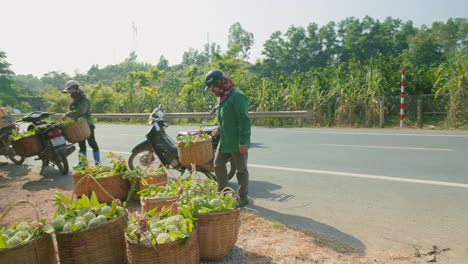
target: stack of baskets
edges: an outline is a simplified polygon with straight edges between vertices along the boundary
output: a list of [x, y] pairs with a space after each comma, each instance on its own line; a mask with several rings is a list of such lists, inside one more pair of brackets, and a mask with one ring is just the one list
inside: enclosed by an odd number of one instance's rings
[[91, 134], [91, 131], [88, 123], [86, 119], [79, 119], [78, 121], [65, 125], [63, 128], [64, 135], [67, 141], [74, 143], [80, 142], [89, 138]]

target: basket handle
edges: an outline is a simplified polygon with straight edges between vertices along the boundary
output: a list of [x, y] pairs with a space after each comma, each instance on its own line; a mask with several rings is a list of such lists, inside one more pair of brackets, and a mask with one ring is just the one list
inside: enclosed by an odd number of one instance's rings
[[35, 210], [35, 214], [37, 221], [40, 221], [40, 217], [39, 212], [36, 206], [30, 202], [26, 200], [20, 200], [11, 205], [4, 211], [0, 217], [0, 222], [6, 217], [11, 210], [12, 209], [16, 206], [20, 204], [28, 204]]
[[239, 196], [235, 190], [230, 187], [226, 187], [222, 189], [221, 192], [225, 194], [230, 193], [234, 194], [232, 195], [238, 198]]
[[80, 178], [80, 179], [74, 187], [72, 193], [71, 201], [73, 201], [73, 199], [75, 192], [76, 187], [80, 184], [83, 179], [88, 177], [89, 178], [95, 181], [95, 182], [101, 189], [101, 190], [113, 200], [118, 200], [116, 199], [104, 189], [104, 188], [91, 174], [87, 174]]

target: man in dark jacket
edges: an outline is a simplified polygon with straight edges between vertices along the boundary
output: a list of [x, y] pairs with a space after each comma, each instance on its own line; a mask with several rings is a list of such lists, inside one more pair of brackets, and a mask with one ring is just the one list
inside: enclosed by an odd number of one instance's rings
[[231, 159], [236, 165], [239, 188], [238, 192], [239, 196], [239, 205], [244, 206], [248, 204], [248, 195], [249, 174], [247, 165], [248, 155], [248, 149], [250, 145], [251, 127], [250, 119], [248, 115], [248, 103], [245, 94], [236, 88], [230, 79], [224, 75], [222, 71], [215, 69], [208, 72], [205, 79], [205, 91], [209, 89], [218, 97], [218, 101], [219, 107], [217, 111], [217, 116], [219, 123], [218, 129], [213, 132], [212, 136], [221, 136], [218, 150], [216, 153], [214, 161], [215, 172], [218, 184], [219, 191], [223, 190], [227, 185], [228, 177], [226, 166], [227, 161]]
[[[90, 101], [86, 97], [84, 91], [80, 89], [80, 85], [76, 80], [71, 80], [66, 83], [66, 86], [62, 93], [69, 93], [72, 99], [72, 101], [69, 107], [70, 112], [65, 113], [62, 117], [62, 121], [68, 117], [76, 120], [80, 118], [84, 118], [87, 120], [90, 127], [91, 133], [90, 137], [87, 140], [89, 145], [93, 150], [93, 156], [97, 165], [100, 161], [100, 153], [98, 145], [95, 139], [95, 125], [91, 118], [90, 105]], [[87, 156], [86, 145], [86, 140], [79, 142], [79, 157], [83, 156], [85, 157]], [[80, 162], [78, 165], [82, 164]]]

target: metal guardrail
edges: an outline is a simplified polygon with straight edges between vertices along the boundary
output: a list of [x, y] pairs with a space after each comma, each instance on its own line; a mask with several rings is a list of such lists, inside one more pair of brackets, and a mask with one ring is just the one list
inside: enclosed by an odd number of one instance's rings
[[[310, 117], [310, 111], [272, 111], [270, 112], [249, 112], [249, 116], [252, 118], [306, 118]], [[137, 118], [146, 119], [149, 117], [149, 113], [94, 113], [91, 115], [95, 118]], [[165, 118], [212, 118], [215, 116], [209, 112], [194, 112], [190, 113], [165, 113]], [[13, 114], [13, 116], [18, 117], [22, 117], [27, 114]], [[63, 113], [56, 113], [52, 116], [59, 117], [63, 115]]]

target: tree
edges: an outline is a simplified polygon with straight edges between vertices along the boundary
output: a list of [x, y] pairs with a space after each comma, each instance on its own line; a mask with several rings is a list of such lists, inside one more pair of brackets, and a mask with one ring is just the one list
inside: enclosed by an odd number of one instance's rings
[[14, 89], [17, 90], [19, 94], [29, 96], [35, 96], [39, 95], [39, 94], [44, 87], [44, 84], [36, 77], [31, 74], [27, 74], [29, 75], [15, 75], [12, 77], [13, 85]]
[[441, 62], [442, 58], [441, 47], [437, 42], [435, 38], [431, 33], [431, 30], [423, 26], [414, 36], [409, 37], [408, 41], [409, 45], [409, 49], [404, 51], [404, 57], [407, 65], [429, 65]]
[[12, 87], [12, 79], [11, 79], [14, 73], [9, 68], [10, 64], [6, 61], [6, 53], [0, 50], [0, 105], [15, 105], [17, 102], [16, 98], [17, 96], [16, 89], [15, 91]]
[[167, 70], [169, 67], [169, 62], [162, 54], [159, 59], [159, 61], [156, 67], [160, 70]]
[[240, 49], [240, 59], [245, 60], [249, 58], [250, 49], [254, 43], [254, 38], [253, 33], [248, 32], [242, 28], [241, 24], [238, 22], [230, 26], [229, 30], [228, 43], [228, 48], [230, 48], [234, 45], [238, 45]]
[[189, 66], [193, 65], [202, 66], [208, 63], [209, 59], [207, 51], [203, 52], [199, 52], [198, 50], [191, 48], [189, 50], [183, 53], [182, 62], [181, 64], [184, 66]]
[[336, 30], [335, 32], [336, 23], [332, 21], [327, 24], [328, 25], [322, 26], [319, 30], [318, 35], [318, 39], [320, 43], [320, 48], [319, 52], [317, 56], [317, 65], [323, 67], [334, 64], [336, 61], [336, 56], [339, 45], [337, 39]]
[[432, 25], [432, 33], [440, 46], [442, 47], [442, 51], [445, 52], [456, 51], [458, 47], [462, 47], [462, 42], [467, 40], [468, 36], [460, 34], [464, 27], [468, 28], [468, 19], [460, 19], [454, 20], [451, 18], [449, 18], [446, 23], [440, 22], [434, 22]]
[[52, 72], [45, 73], [41, 79], [40, 79], [45, 86], [49, 86], [54, 88], [58, 90], [63, 90], [67, 81], [68, 81], [72, 78], [66, 74], [62, 72], [52, 71]]
[[361, 61], [363, 60], [363, 51], [360, 45], [361, 45], [360, 38], [363, 31], [362, 25], [358, 19], [354, 17], [350, 17], [343, 20], [338, 23], [338, 31], [337, 29], [338, 36], [341, 41], [341, 50], [339, 56], [341, 62], [346, 62], [354, 58]]
[[125, 61], [129, 62], [130, 63], [136, 63], [137, 57], [137, 55], [135, 51], [132, 51], [129, 55], [129, 56]]

